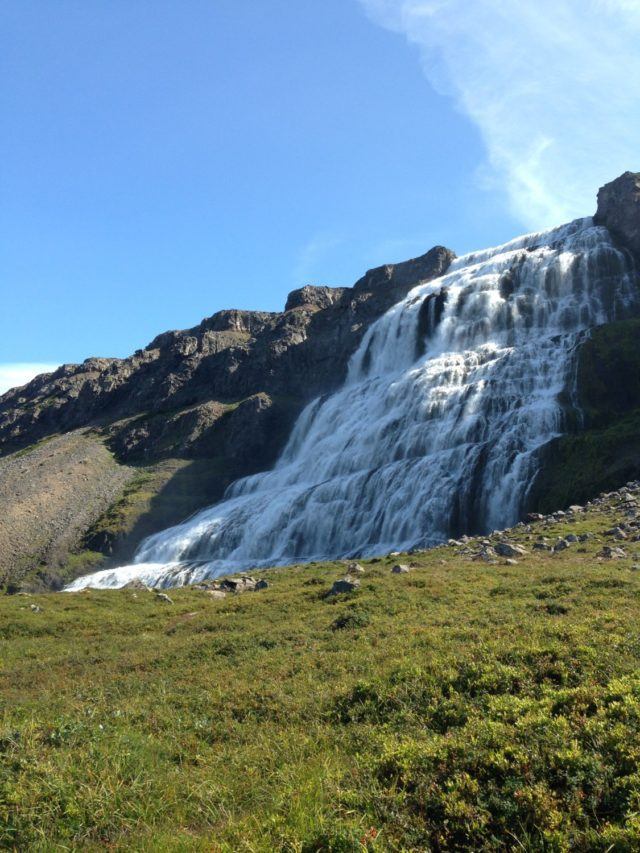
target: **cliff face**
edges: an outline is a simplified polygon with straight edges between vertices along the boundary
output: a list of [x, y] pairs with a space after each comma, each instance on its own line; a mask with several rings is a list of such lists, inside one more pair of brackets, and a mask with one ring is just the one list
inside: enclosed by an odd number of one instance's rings
[[[594, 328], [582, 344], [577, 356], [576, 391], [582, 416], [580, 422], [567, 425], [567, 434], [553, 441], [542, 450], [540, 472], [533, 485], [526, 509], [547, 512], [587, 501], [599, 492], [613, 490], [630, 480], [640, 477], [640, 318], [630, 318]], [[640, 173], [627, 172], [600, 189], [594, 222], [607, 228], [619, 245], [634, 257], [636, 268], [640, 270]]]
[[551, 442], [542, 452], [542, 465], [529, 498], [527, 509], [547, 513], [578, 503], [584, 503], [600, 492], [615, 490], [626, 482], [640, 477], [640, 319], [634, 318], [596, 327], [579, 350], [577, 366], [577, 391], [583, 419], [572, 430]]
[[[106, 511], [104, 500], [95, 502], [95, 513], [85, 513], [84, 530], [67, 545], [83, 554], [90, 552], [93, 564], [99, 563], [103, 554], [118, 559], [128, 559], [141, 537], [180, 520], [202, 505], [217, 500], [232, 479], [268, 468], [278, 455], [299, 412], [310, 399], [336, 389], [345, 378], [348, 361], [369, 325], [417, 284], [444, 274], [455, 254], [437, 246], [419, 258], [370, 270], [352, 288], [304, 287], [290, 293], [283, 313], [225, 310], [215, 314], [192, 329], [162, 333], [145, 348], [126, 359], [91, 358], [78, 365], [66, 365], [0, 397], [0, 458], [0, 479], [11, 455], [19, 451], [23, 476], [37, 478], [47, 467], [47, 454], [38, 454], [37, 469], [29, 466], [35, 458], [26, 448], [57, 434], [69, 435], [69, 470], [74, 469], [77, 437], [107, 446], [113, 457], [113, 479], [120, 480], [119, 465], [134, 469], [133, 484], [145, 481], [136, 492], [132, 486]], [[0, 583], [32, 574], [34, 569], [48, 578], [67, 560], [67, 552], [45, 539], [34, 548], [35, 532], [58, 528], [45, 503], [23, 507], [23, 515], [32, 520], [34, 535], [4, 548], [0, 516]], [[64, 458], [65, 442], [56, 446], [56, 465]], [[78, 570], [84, 569], [86, 560], [79, 560]]]
[[[344, 380], [347, 363], [369, 325], [417, 283], [443, 275], [454, 256], [449, 250], [438, 246], [417, 259], [371, 270], [351, 288], [304, 287], [289, 294], [284, 313], [253, 312], [230, 310], [218, 312], [192, 329], [163, 333], [128, 359], [89, 359], [79, 365], [66, 365], [0, 397], [0, 453], [7, 454], [52, 434], [92, 424], [108, 426], [119, 457], [154, 459], [172, 453], [200, 455], [210, 453], [210, 441], [223, 417], [234, 421], [233, 434], [240, 453], [251, 445], [255, 465], [263, 461], [264, 447], [256, 431], [258, 422], [268, 422], [277, 408], [290, 418], [311, 398], [334, 389]], [[276, 447], [266, 453], [270, 460]]]
[[601, 188], [598, 193], [598, 205], [594, 220], [595, 224], [605, 226], [616, 239], [633, 253], [640, 260], [640, 173], [625, 172], [624, 174]]
[[[143, 537], [177, 522], [203, 506], [218, 500], [232, 479], [269, 468], [281, 450], [296, 417], [309, 399], [333, 391], [343, 382], [349, 360], [369, 325], [417, 284], [443, 275], [455, 255], [439, 246], [417, 259], [372, 269], [351, 288], [305, 287], [290, 293], [283, 313], [224, 310], [191, 329], [164, 333], [127, 359], [90, 358], [78, 365], [66, 365], [0, 397], [0, 501], [12, 510], [0, 514], [0, 585], [57, 585], [90, 568], [128, 560]], [[555, 510], [640, 476], [640, 389], [638, 385], [640, 320], [630, 319], [591, 330], [577, 356], [577, 392], [584, 418], [578, 423], [566, 423], [567, 433], [542, 449], [540, 471], [523, 510]], [[640, 265], [640, 174], [626, 173], [600, 190], [595, 218]]]

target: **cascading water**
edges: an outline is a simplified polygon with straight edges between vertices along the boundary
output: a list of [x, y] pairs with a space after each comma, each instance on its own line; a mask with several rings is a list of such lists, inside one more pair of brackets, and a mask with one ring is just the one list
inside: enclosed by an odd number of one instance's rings
[[90, 586], [119, 587], [136, 578], [152, 586], [173, 586], [254, 567], [330, 558], [369, 555], [432, 545], [462, 532], [479, 532], [514, 524], [536, 472], [539, 448], [563, 431], [570, 401], [573, 352], [586, 329], [624, 315], [637, 303], [635, 276], [628, 256], [614, 247], [607, 231], [586, 219], [457, 259], [442, 278], [418, 286], [369, 328], [350, 364], [346, 384], [337, 393], [311, 402], [300, 416], [274, 470], [237, 481], [228, 490], [223, 501], [179, 525], [147, 538], [138, 549], [134, 564], [79, 578], [68, 589]]

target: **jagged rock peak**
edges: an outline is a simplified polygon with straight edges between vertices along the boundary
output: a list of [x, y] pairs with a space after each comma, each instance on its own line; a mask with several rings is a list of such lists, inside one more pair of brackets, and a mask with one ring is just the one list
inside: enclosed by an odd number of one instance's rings
[[606, 226], [613, 236], [640, 258], [640, 173], [627, 171], [614, 180], [606, 184], [599, 190], [597, 211], [594, 217], [595, 224]]
[[324, 309], [339, 302], [347, 290], [347, 288], [332, 287], [326, 286], [306, 285], [301, 288], [291, 291], [288, 295], [285, 306], [285, 312], [297, 308], [304, 307], [316, 309]]
[[[237, 403], [262, 392], [279, 401], [288, 422], [309, 399], [336, 388], [344, 380], [349, 359], [369, 326], [419, 281], [442, 274], [454, 254], [438, 246], [420, 258], [370, 272], [359, 289], [306, 286], [290, 293], [284, 313], [230, 309], [219, 311], [192, 328], [161, 333], [149, 345], [125, 359], [87, 359], [82, 365], [65, 365], [52, 374], [41, 375], [22, 388], [10, 390], [0, 398], [0, 457], [49, 435], [99, 422], [102, 426], [143, 414], [146, 420], [161, 413], [180, 439], [174, 449], [184, 448], [183, 431], [191, 452], [200, 441], [191, 441], [193, 413], [173, 425], [174, 413], [208, 402]], [[164, 446], [166, 436], [156, 423], [140, 424], [113, 442], [125, 455], [134, 450], [147, 458]], [[268, 452], [260, 464], [270, 464], [274, 453]], [[255, 414], [263, 419], [261, 408]]]
[[354, 291], [374, 291], [380, 288], [386, 288], [391, 289], [417, 285], [419, 282], [437, 277], [445, 272], [456, 256], [454, 252], [442, 246], [435, 246], [423, 255], [400, 263], [384, 265], [370, 270], [354, 284]]

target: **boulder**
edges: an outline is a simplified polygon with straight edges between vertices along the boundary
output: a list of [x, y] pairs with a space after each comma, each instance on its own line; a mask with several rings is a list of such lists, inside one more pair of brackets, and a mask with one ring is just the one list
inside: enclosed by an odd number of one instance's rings
[[159, 592], [155, 592], [155, 598], [165, 603], [171, 604], [175, 603], [173, 601], [167, 594]]
[[226, 578], [222, 581], [220, 586], [222, 590], [232, 592], [238, 594], [247, 591], [254, 590], [257, 584], [256, 579], [249, 576], [241, 576], [237, 578]]
[[395, 574], [409, 573], [411, 570], [409, 566], [402, 564], [397, 564], [392, 567], [391, 572]]
[[350, 562], [347, 567], [348, 574], [364, 574], [365, 570], [359, 563], [355, 562]]
[[483, 545], [478, 553], [474, 555], [473, 560], [476, 561], [493, 562], [496, 560], [497, 554], [493, 547], [489, 545]]
[[523, 547], [516, 544], [505, 542], [498, 542], [494, 547], [496, 553], [500, 556], [510, 558], [517, 558], [515, 557], [526, 555], [527, 551]]
[[359, 588], [360, 584], [359, 580], [356, 578], [343, 578], [334, 582], [333, 585], [327, 594], [332, 595], [355, 592]]
[[254, 590], [257, 591], [265, 589], [267, 589], [269, 586], [268, 582], [264, 579], [259, 579], [255, 585]]
[[626, 558], [627, 554], [623, 549], [616, 547], [608, 546], [604, 546], [600, 552], [596, 556], [606, 559], [619, 559]]
[[130, 590], [149, 591], [149, 587], [145, 584], [139, 579], [133, 579], [124, 586], [123, 589]]

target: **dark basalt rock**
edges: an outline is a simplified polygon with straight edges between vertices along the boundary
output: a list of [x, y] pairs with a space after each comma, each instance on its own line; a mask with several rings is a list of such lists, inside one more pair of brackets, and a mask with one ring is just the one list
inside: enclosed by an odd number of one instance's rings
[[630, 318], [594, 328], [579, 348], [576, 366], [577, 399], [582, 417], [574, 429], [554, 439], [540, 450], [540, 470], [527, 496], [525, 510], [547, 513], [561, 507], [585, 502], [600, 491], [611, 489], [640, 476], [640, 329], [640, 318]]
[[415, 285], [445, 272], [454, 256], [451, 251], [438, 246], [421, 257], [369, 271], [353, 288], [305, 287], [290, 293], [284, 313], [234, 310], [220, 311], [189, 330], [165, 332], [127, 359], [91, 358], [79, 365], [66, 365], [0, 397], [0, 455], [23, 448], [49, 435], [91, 425], [106, 429], [118, 458], [149, 462], [169, 456], [195, 457], [202, 456], [231, 457], [240, 463], [233, 469], [240, 473], [261, 470], [273, 462], [301, 408], [312, 398], [335, 389], [344, 379], [348, 361], [369, 325]]
[[335, 288], [324, 286], [319, 286], [307, 285], [299, 289], [292, 291], [288, 296], [285, 306], [285, 311], [289, 311], [296, 308], [321, 309], [327, 308], [341, 300], [347, 288]]
[[436, 246], [424, 255], [396, 264], [385, 265], [370, 270], [360, 279], [356, 283], [353, 288], [354, 292], [366, 291], [373, 292], [381, 289], [385, 290], [398, 288], [409, 289], [422, 281], [426, 281], [443, 274], [450, 264], [454, 257], [453, 253], [441, 246]]
[[418, 327], [416, 339], [416, 357], [421, 357], [426, 351], [427, 340], [433, 336], [442, 317], [448, 297], [447, 289], [443, 288], [436, 293], [431, 293], [423, 299], [418, 315]]
[[357, 591], [360, 585], [360, 581], [356, 578], [343, 578], [334, 582], [330, 590], [326, 594], [326, 596], [331, 596], [346, 593], [351, 593]]
[[625, 172], [624, 174], [604, 186], [599, 190], [597, 211], [594, 217], [595, 224], [605, 226], [618, 241], [640, 259], [640, 173]]

